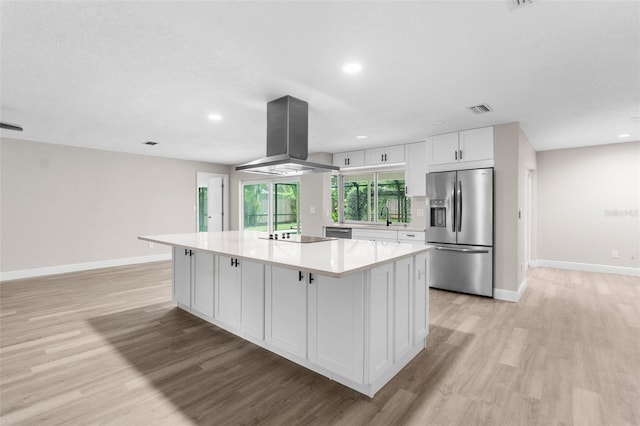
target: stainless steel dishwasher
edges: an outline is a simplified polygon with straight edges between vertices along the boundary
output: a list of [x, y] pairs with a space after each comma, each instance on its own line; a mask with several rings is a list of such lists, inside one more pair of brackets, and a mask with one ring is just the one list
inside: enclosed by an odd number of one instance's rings
[[352, 228], [338, 227], [326, 227], [325, 230], [325, 237], [341, 238], [346, 239], [351, 239], [352, 237]]

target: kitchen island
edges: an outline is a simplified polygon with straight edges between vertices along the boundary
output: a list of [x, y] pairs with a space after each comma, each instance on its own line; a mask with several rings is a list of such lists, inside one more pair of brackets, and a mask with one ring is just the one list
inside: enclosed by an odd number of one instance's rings
[[396, 243], [338, 239], [309, 243], [298, 243], [291, 240], [268, 240], [263, 233], [243, 231], [141, 236], [141, 240], [173, 246], [173, 298], [179, 308], [303, 366], [371, 397], [426, 346], [429, 320], [427, 273], [427, 257], [431, 246]]

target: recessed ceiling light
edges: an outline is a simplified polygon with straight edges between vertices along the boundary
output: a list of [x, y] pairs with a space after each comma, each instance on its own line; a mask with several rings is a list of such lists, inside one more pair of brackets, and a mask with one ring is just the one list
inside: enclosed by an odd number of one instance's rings
[[361, 71], [363, 67], [362, 66], [361, 64], [357, 63], [348, 63], [343, 66], [343, 72], [347, 73], [348, 74], [355, 74]]
[[365, 135], [360, 135], [356, 136], [356, 139], [367, 139], [367, 136]]
[[622, 134], [619, 134], [618, 137], [621, 138], [625, 138], [631, 136], [630, 134], [626, 133]]
[[445, 124], [445, 121], [433, 121], [432, 124], [435, 125], [441, 125]]
[[208, 118], [215, 121], [219, 121], [222, 120], [222, 116], [218, 114], [210, 114], [209, 113]]

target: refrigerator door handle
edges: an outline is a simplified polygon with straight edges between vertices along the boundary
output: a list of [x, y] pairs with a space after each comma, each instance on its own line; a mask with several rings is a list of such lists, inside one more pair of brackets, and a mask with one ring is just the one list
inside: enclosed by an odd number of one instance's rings
[[454, 180], [453, 185], [453, 187], [451, 192], [451, 196], [452, 204], [451, 214], [452, 232], [455, 233], [456, 231], [456, 209], [457, 205], [456, 194], [456, 183]]
[[442, 247], [438, 246], [433, 249], [437, 250], [446, 251], [460, 252], [472, 254], [485, 254], [490, 252], [488, 251], [489, 250], [460, 248]]
[[457, 182], [458, 186], [458, 189], [456, 197], [457, 206], [455, 210], [456, 210], [456, 215], [457, 231], [461, 233], [462, 217], [462, 188], [461, 181]]

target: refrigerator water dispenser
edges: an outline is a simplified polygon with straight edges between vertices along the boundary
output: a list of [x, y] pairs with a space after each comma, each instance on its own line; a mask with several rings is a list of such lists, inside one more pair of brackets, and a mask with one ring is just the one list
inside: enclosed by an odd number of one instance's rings
[[446, 227], [446, 213], [445, 200], [441, 199], [434, 200], [430, 200], [430, 227]]

